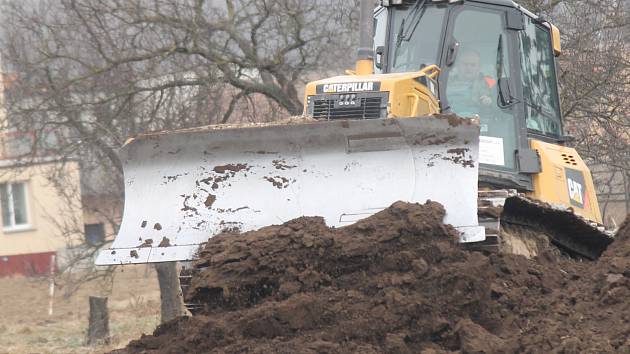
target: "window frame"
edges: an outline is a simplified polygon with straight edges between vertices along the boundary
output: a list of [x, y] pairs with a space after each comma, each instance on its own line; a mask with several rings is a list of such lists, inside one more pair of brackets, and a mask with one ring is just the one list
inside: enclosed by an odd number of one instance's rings
[[[0, 183], [0, 185], [7, 185], [7, 196], [9, 207], [9, 214], [11, 218], [10, 220], [11, 222], [9, 226], [5, 226], [4, 219], [3, 217], [2, 222], [3, 220], [2, 230], [6, 233], [24, 231], [33, 229], [31, 221], [30, 206], [29, 200], [28, 185], [28, 181], [17, 181], [13, 182], [6, 182]], [[24, 195], [24, 214], [26, 219], [26, 223], [20, 224], [16, 224], [15, 215], [15, 203], [12, 192], [13, 186], [18, 184], [23, 185]]]

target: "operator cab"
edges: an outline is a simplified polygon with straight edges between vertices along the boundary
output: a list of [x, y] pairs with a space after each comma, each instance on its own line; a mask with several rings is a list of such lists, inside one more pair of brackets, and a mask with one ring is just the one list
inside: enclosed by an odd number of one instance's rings
[[480, 150], [480, 182], [512, 188], [532, 190], [531, 174], [539, 172], [535, 152], [529, 148], [528, 138], [534, 136], [538, 139], [556, 143], [562, 141], [562, 126], [554, 54], [559, 54], [559, 44], [554, 48], [552, 38], [556, 29], [511, 1], [503, 0], [434, 1], [382, 1], [383, 5], [375, 10], [374, 40], [376, 57], [374, 70], [378, 73], [410, 72], [435, 63], [443, 70], [438, 79], [440, 104], [443, 113], [455, 113], [463, 117], [479, 117], [481, 127]]

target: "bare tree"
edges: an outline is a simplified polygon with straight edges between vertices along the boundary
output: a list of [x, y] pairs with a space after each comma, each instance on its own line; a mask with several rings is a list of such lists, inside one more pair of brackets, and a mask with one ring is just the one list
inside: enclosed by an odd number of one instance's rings
[[[563, 111], [566, 118], [568, 131], [576, 138], [575, 143], [577, 149], [591, 164], [602, 166], [610, 173], [601, 174], [598, 183], [604, 192], [607, 179], [616, 172], [630, 177], [630, 102], [627, 98], [630, 94], [630, 9], [624, 1], [613, 0], [595, 1], [581, 1], [571, 2], [557, 9], [558, 24], [563, 28], [565, 53], [560, 62]], [[623, 187], [626, 200], [630, 199], [627, 189]]]
[[[354, 45], [355, 1], [241, 0], [210, 1], [198, 0], [114, 0], [105, 2], [96, 0], [33, 0], [24, 2], [8, 1], [0, 2], [2, 58], [7, 69], [18, 76], [7, 93], [8, 129], [32, 133], [34, 137], [24, 159], [31, 159], [44, 149], [61, 158], [74, 158], [81, 161], [83, 201], [97, 201], [84, 206], [94, 212], [104, 214], [114, 233], [119, 228], [121, 207], [99, 202], [110, 200], [121, 202], [123, 198], [122, 167], [116, 151], [130, 136], [150, 131], [166, 130], [232, 121], [269, 120], [288, 115], [300, 114], [302, 110], [301, 90], [305, 81], [323, 71], [339, 70], [353, 60], [346, 53]], [[74, 260], [92, 258], [96, 248], [80, 248]], [[161, 288], [173, 288], [174, 279], [161, 278]]]

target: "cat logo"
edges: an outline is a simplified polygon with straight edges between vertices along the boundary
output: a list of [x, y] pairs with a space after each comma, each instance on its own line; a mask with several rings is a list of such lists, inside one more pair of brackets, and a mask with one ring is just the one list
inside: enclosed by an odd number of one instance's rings
[[569, 193], [570, 198], [577, 203], [582, 204], [583, 204], [582, 192], [583, 186], [579, 183], [575, 181], [570, 178], [567, 178]]
[[566, 168], [565, 171], [567, 183], [569, 197], [571, 205], [584, 209], [587, 205], [586, 191], [584, 187], [585, 186], [584, 177], [581, 171]]

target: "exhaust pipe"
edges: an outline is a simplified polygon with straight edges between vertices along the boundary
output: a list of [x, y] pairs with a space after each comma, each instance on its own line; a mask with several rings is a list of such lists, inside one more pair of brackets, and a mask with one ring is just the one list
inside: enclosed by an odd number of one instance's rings
[[373, 46], [373, 18], [374, 0], [361, 0], [360, 9], [360, 25], [359, 30], [360, 38], [356, 66], [356, 75], [370, 75], [374, 73], [373, 68], [374, 53]]

